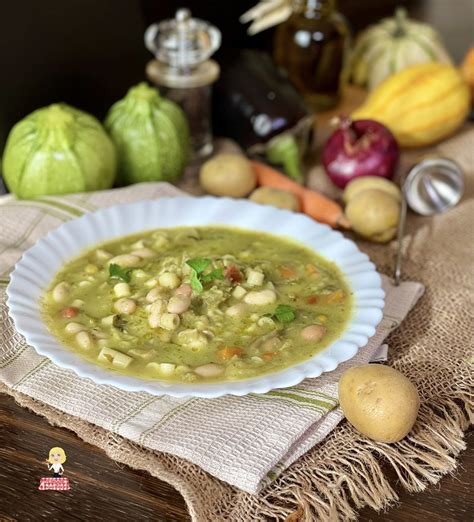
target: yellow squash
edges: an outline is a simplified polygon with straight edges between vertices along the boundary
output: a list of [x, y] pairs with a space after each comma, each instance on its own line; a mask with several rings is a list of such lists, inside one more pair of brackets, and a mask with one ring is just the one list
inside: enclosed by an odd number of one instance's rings
[[400, 145], [406, 147], [416, 147], [429, 145], [442, 139], [449, 135], [463, 123], [470, 109], [470, 95], [468, 86], [457, 69], [448, 64], [430, 63], [411, 66], [388, 78], [371, 93], [365, 103], [352, 114], [353, 119], [374, 119], [384, 124], [392, 131]]
[[465, 56], [460, 68], [461, 73], [463, 77], [469, 86], [471, 91], [471, 104], [474, 105], [474, 47], [471, 47]]

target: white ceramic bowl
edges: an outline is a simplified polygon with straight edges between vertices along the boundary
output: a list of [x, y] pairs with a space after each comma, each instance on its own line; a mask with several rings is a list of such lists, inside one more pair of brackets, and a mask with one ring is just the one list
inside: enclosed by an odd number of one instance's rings
[[[240, 395], [251, 393], [264, 393], [272, 389], [293, 386], [308, 377], [316, 377], [325, 372], [333, 370], [342, 362], [354, 356], [359, 348], [364, 346], [373, 334], [382, 317], [384, 298], [380, 277], [366, 255], [360, 252], [355, 244], [337, 232], [302, 215], [255, 204], [248, 201], [208, 197], [197, 198], [177, 197], [123, 204], [103, 209], [68, 222], [51, 231], [24, 254], [16, 266], [7, 290], [9, 310], [17, 329], [37, 352], [48, 357], [57, 365], [72, 370], [82, 377], [90, 378], [96, 383], [112, 385], [128, 391], [144, 391], [157, 395], [216, 397], [227, 394]], [[71, 258], [100, 242], [154, 228], [207, 225], [212, 224], [229, 225], [286, 236], [298, 241], [337, 264], [343, 273], [354, 295], [352, 316], [345, 329], [336, 341], [312, 358], [284, 370], [250, 379], [217, 383], [172, 383], [142, 379], [113, 372], [87, 361], [74, 352], [66, 348], [47, 329], [40, 312], [40, 299], [57, 271]]]

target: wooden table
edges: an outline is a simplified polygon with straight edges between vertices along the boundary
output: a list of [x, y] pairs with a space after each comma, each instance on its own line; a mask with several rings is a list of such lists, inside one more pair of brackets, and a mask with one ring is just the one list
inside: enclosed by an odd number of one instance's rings
[[[134, 521], [151, 520], [169, 522], [190, 520], [183, 500], [178, 492], [167, 484], [147, 474], [119, 465], [107, 457], [101, 450], [85, 443], [68, 430], [51, 426], [42, 418], [20, 407], [8, 396], [0, 395], [0, 520], [25, 522], [46, 519], [50, 520], [115, 521], [127, 520]], [[378, 514], [370, 509], [362, 510], [360, 521], [423, 521], [438, 522], [471, 521], [474, 510], [474, 498], [470, 484], [474, 481], [474, 432], [467, 435], [469, 448], [462, 456], [458, 473], [453, 477], [445, 477], [438, 486], [432, 486], [424, 493], [412, 495], [400, 491], [400, 504], [383, 514]], [[64, 468], [73, 488], [68, 492], [38, 491], [39, 478], [47, 471], [44, 461], [50, 448], [56, 445], [63, 447], [68, 455]]]

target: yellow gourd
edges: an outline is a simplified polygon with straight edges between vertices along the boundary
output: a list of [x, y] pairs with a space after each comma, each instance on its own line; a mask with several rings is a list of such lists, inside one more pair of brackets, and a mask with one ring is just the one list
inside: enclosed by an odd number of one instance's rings
[[462, 64], [460, 68], [461, 73], [463, 77], [469, 86], [471, 91], [471, 104], [474, 105], [474, 47], [471, 47], [466, 54]]
[[429, 145], [449, 135], [463, 123], [470, 109], [470, 95], [468, 86], [457, 69], [450, 65], [438, 63], [430, 63], [411, 66], [388, 78], [371, 93], [365, 103], [351, 115], [353, 119], [374, 119], [387, 126], [392, 131], [401, 147], [416, 147]]

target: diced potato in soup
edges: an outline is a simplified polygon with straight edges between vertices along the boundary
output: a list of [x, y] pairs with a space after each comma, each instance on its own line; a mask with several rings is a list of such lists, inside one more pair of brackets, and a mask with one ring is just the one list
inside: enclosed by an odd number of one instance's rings
[[310, 358], [335, 340], [346, 326], [353, 305], [350, 290], [337, 267], [301, 244], [278, 236], [235, 228], [213, 226], [153, 230], [101, 244], [66, 264], [57, 274], [43, 298], [42, 310], [49, 329], [69, 348], [86, 359], [113, 371], [148, 379], [195, 383], [245, 379], [281, 370]]

